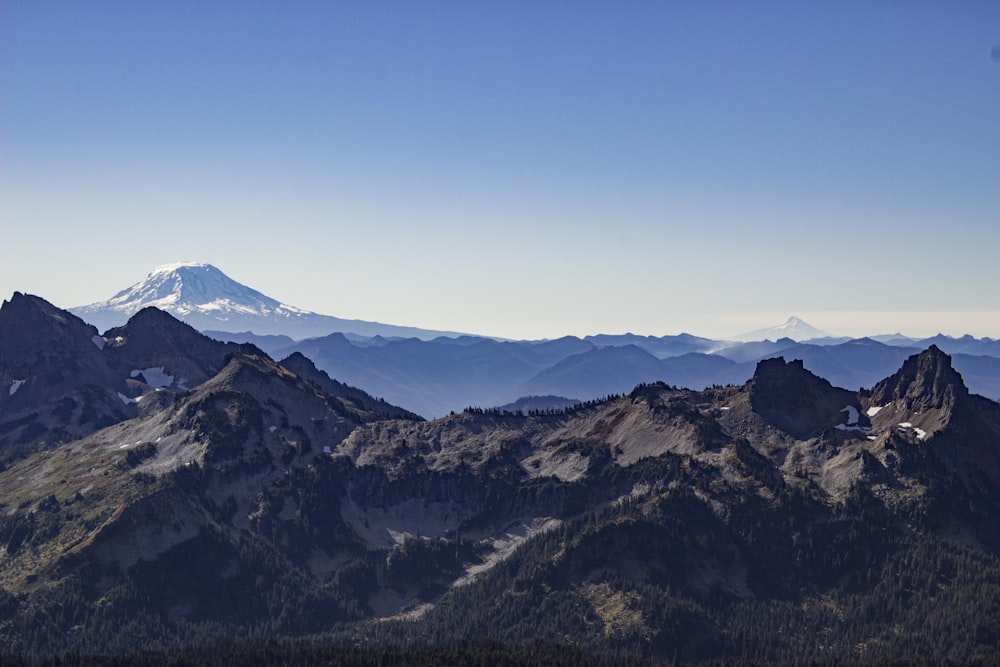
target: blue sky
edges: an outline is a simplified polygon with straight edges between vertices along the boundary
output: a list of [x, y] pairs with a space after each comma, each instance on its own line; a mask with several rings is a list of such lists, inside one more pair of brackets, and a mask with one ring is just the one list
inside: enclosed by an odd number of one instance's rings
[[1000, 337], [1000, 121], [1000, 2], [395, 2], [61, 2], [1, 0], [0, 16], [0, 293], [33, 292], [65, 308], [98, 301], [141, 279], [155, 266], [181, 260], [209, 261], [236, 279], [294, 306], [344, 317], [520, 338], [613, 333], [728, 335], [780, 322], [793, 313], [832, 333], [965, 333]]

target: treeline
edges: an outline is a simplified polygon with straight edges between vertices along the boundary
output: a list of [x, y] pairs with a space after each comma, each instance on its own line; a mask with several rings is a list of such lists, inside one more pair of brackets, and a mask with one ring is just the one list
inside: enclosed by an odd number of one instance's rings
[[[626, 396], [634, 399], [638, 397], [664, 392], [676, 392], [689, 391], [674, 385], [670, 385], [660, 381], [654, 382], [639, 382], [629, 394], [613, 393], [600, 397], [584, 401], [575, 401], [568, 405], [559, 407], [523, 409], [491, 408], [486, 408], [475, 406], [466, 407], [462, 412], [468, 414], [508, 417], [543, 416], [563, 416], [572, 415], [622, 398]], [[706, 389], [717, 390], [728, 389], [738, 386], [731, 384], [714, 384]]]
[[449, 665], [460, 665], [466, 667], [652, 667], [661, 664], [639, 659], [622, 659], [586, 653], [576, 648], [551, 642], [539, 641], [523, 644], [507, 644], [485, 641], [461, 642], [437, 647], [409, 648], [393, 647], [370, 649], [316, 642], [269, 642], [248, 641], [218, 645], [175, 649], [159, 652], [136, 653], [118, 656], [69, 654], [50, 659], [33, 662], [14, 656], [0, 657], [0, 667], [192, 667], [241, 667], [252, 665], [260, 667], [298, 665], [321, 665], [333, 667], [437, 667]]
[[42, 661], [32, 662], [16, 656], [0, 656], [0, 667], [240, 667], [248, 665], [263, 667], [295, 665], [302, 666], [355, 667], [437, 667], [459, 665], [466, 667], [664, 667], [684, 664], [693, 667], [995, 667], [1000, 665], [1000, 657], [991, 655], [959, 659], [891, 658], [867, 661], [837, 660], [770, 662], [743, 658], [690, 663], [656, 661], [585, 653], [577, 648], [553, 642], [537, 641], [522, 644], [485, 641], [461, 642], [442, 646], [410, 649], [395, 647], [368, 649], [315, 642], [247, 642], [121, 655], [94, 655], [68, 654]]
[[487, 408], [472, 406], [466, 407], [462, 412], [468, 414], [508, 417], [543, 416], [563, 416], [570, 415], [623, 398], [624, 394], [609, 394], [603, 397], [578, 402], [562, 407], [545, 408], [524, 410], [520, 409]]

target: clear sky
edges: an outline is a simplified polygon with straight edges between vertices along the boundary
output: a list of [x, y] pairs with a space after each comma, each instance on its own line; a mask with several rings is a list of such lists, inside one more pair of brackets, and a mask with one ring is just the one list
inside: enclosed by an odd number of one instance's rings
[[106, 299], [162, 264], [185, 260], [210, 262], [235, 279], [294, 306], [343, 317], [519, 338], [612, 333], [729, 335], [781, 322], [792, 313], [834, 334], [966, 332], [1000, 338], [1000, 2], [398, 1], [273, 2], [169, 0], [66, 2], [0, 0], [0, 296], [29, 291], [66, 308]]

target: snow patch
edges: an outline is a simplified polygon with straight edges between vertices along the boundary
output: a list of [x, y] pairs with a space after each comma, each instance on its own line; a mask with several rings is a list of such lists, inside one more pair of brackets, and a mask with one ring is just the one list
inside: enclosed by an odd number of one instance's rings
[[867, 409], [866, 413], [868, 417], [873, 417], [879, 413], [885, 406], [872, 406]]
[[122, 402], [127, 405], [129, 404], [133, 404], [137, 403], [136, 399], [131, 398], [125, 395], [120, 392], [117, 392], [117, 395]]
[[899, 427], [904, 429], [908, 429], [912, 428], [912, 423], [908, 422], [902, 422], [898, 424]]
[[277, 427], [272, 425], [272, 426], [269, 427], [269, 432], [273, 434], [277, 429]]
[[847, 426], [855, 426], [858, 424], [859, 416], [859, 412], [855, 406], [848, 405], [840, 411], [843, 412], [848, 412]]
[[154, 367], [143, 369], [135, 369], [130, 372], [130, 378], [136, 378], [141, 374], [148, 385], [154, 388], [164, 388], [169, 387], [174, 384], [174, 376], [168, 374], [164, 372], [164, 367]]
[[847, 424], [840, 424], [835, 427], [839, 430], [869, 430], [858, 425], [859, 417], [859, 412], [857, 408], [848, 404], [847, 406], [840, 411], [848, 413]]
[[927, 432], [922, 429], [918, 428], [913, 428], [914, 432], [916, 433], [916, 437], [921, 440], [925, 438]]
[[16, 380], [12, 382], [9, 388], [9, 395], [11, 396], [15, 394], [26, 381], [24, 380]]
[[104, 338], [99, 335], [95, 335], [90, 339], [93, 343], [99, 350], [103, 350], [105, 346], [106, 342]]

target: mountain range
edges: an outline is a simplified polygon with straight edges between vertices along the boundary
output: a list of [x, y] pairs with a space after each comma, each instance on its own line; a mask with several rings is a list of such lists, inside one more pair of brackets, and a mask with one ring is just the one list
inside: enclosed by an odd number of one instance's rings
[[[299, 352], [331, 376], [430, 419], [472, 406], [502, 406], [534, 395], [533, 406], [557, 406], [630, 391], [638, 383], [656, 381], [693, 389], [747, 382], [760, 360], [776, 356], [802, 359], [807, 369], [845, 389], [868, 386], [897, 369], [905, 358], [932, 344], [947, 352], [973, 392], [995, 399], [1000, 398], [1000, 340], [938, 336], [921, 340], [894, 335], [883, 340], [833, 338], [794, 316], [778, 327], [751, 332], [732, 340], [716, 340], [685, 334], [658, 337], [629, 334], [574, 337], [540, 341], [508, 341], [334, 318], [307, 312], [280, 303], [234, 281], [210, 264], [181, 263], [157, 268], [146, 279], [104, 302], [70, 310], [96, 326], [117, 325], [142, 308], [151, 306], [163, 309], [216, 339], [236, 343], [252, 343], [277, 360]], [[539, 396], [552, 396], [549, 404], [537, 400]]]
[[[103, 335], [79, 318], [35, 296], [15, 293], [0, 309], [0, 437], [0, 638], [5, 649], [34, 659], [71, 652], [124, 653], [298, 637], [337, 645], [416, 646], [478, 639], [511, 642], [545, 639], [604, 654], [664, 659], [863, 660], [905, 656], [941, 659], [996, 655], [1000, 646], [1000, 404], [970, 392], [951, 357], [934, 344], [905, 356], [893, 371], [860, 390], [839, 389], [790, 356], [756, 360], [748, 382], [693, 391], [650, 379], [616, 395], [562, 407], [516, 411], [474, 408], [429, 421], [326, 374], [300, 352], [277, 362], [255, 345], [215, 341], [160, 310], [148, 307]], [[569, 338], [540, 344], [533, 359], [555, 359], [584, 344], [596, 359], [595, 374], [656, 357], [637, 345], [605, 346]], [[475, 357], [481, 339], [433, 343]], [[530, 363], [521, 345], [504, 349], [510, 365]], [[858, 345], [878, 360], [887, 348], [862, 340]]]

